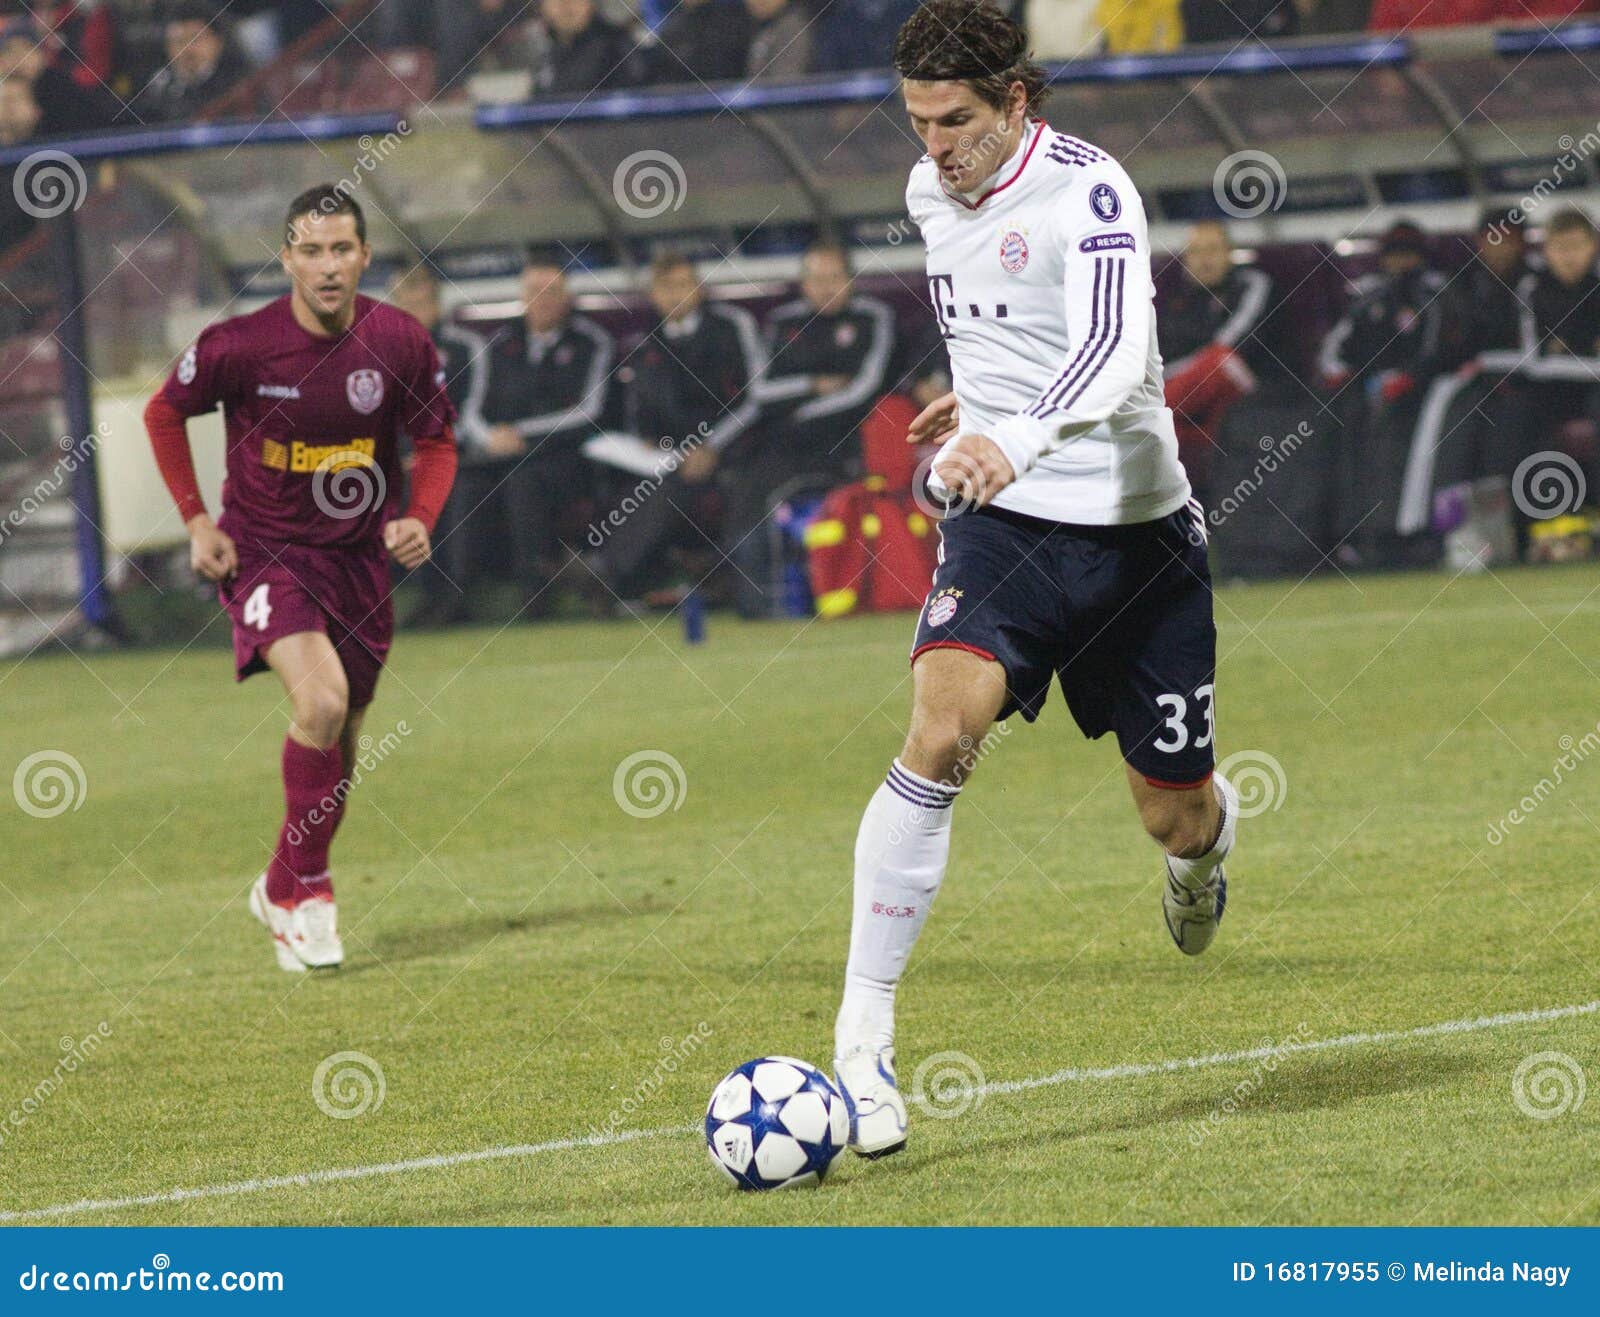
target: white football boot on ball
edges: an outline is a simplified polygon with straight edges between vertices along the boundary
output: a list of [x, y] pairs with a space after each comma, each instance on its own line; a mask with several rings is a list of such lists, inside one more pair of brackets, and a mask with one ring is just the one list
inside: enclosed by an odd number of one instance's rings
[[859, 1046], [834, 1059], [835, 1082], [844, 1099], [849, 1116], [849, 1147], [859, 1155], [871, 1159], [889, 1155], [906, 1147], [907, 1113], [905, 1102], [896, 1085], [894, 1049]]
[[1234, 845], [1240, 800], [1234, 786], [1219, 774], [1213, 777], [1222, 817], [1219, 836], [1212, 853], [1220, 857], [1205, 879], [1197, 881], [1185, 871], [1192, 862], [1176, 861], [1170, 855], [1165, 858], [1165, 884], [1163, 894], [1163, 912], [1167, 928], [1174, 942], [1184, 954], [1194, 956], [1203, 953], [1213, 941], [1226, 908], [1227, 882], [1223, 862]]
[[273, 939], [278, 966], [286, 972], [303, 973], [307, 968], [289, 947], [291, 911], [270, 901], [266, 894], [266, 874], [262, 873], [251, 886], [248, 901], [250, 913], [267, 928]]

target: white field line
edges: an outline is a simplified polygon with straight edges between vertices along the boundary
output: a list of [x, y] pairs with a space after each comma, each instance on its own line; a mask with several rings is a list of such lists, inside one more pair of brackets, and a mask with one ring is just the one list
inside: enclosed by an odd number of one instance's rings
[[[531, 1144], [511, 1145], [359, 1166], [331, 1169], [118, 1198], [88, 1199], [34, 1209], [0, 1211], [0, 1222], [36, 1221], [89, 1213], [227, 1197], [284, 1188], [300, 1188], [492, 1161], [522, 1158], [584, 1148], [607, 1147], [650, 1139], [690, 1135], [701, 1130], [700, 1123], [570, 1137]], [[1211, 1068], [1267, 1058], [1476, 1032], [1600, 1013], [1599, 999], [1584, 1003], [1447, 1021], [1403, 1030], [1352, 1033], [1330, 1038], [1159, 1061], [1097, 1068], [1067, 1068], [1042, 1077], [988, 1083], [965, 1090], [975, 1096], [1001, 1095], [1071, 1083], [1137, 1078]], [[946, 1091], [941, 1098], [955, 1097], [955, 1091]]]

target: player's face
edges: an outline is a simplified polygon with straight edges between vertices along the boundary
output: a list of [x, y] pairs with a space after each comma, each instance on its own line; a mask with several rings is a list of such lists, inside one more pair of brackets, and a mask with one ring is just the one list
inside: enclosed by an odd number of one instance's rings
[[806, 256], [802, 264], [801, 291], [808, 302], [819, 314], [828, 315], [836, 313], [848, 302], [851, 291], [851, 275], [846, 265], [835, 252], [816, 252]]
[[1231, 250], [1225, 234], [1218, 225], [1205, 224], [1196, 226], [1191, 232], [1183, 254], [1184, 266], [1193, 279], [1204, 287], [1213, 288], [1227, 276], [1231, 265]]
[[698, 308], [702, 299], [699, 281], [693, 270], [686, 266], [674, 266], [653, 277], [648, 295], [654, 308], [664, 320], [673, 321], [689, 315]]
[[1026, 93], [1020, 82], [1012, 85], [1009, 105], [1002, 109], [988, 104], [964, 81], [919, 81], [906, 79], [901, 85], [912, 127], [939, 168], [945, 186], [962, 194], [976, 190], [1012, 155], [1021, 137], [1025, 115]]
[[370, 263], [371, 249], [358, 236], [354, 217], [347, 214], [324, 215], [317, 212], [309, 212], [294, 219], [291, 242], [282, 250], [282, 266], [293, 283], [293, 294], [322, 322], [337, 322], [347, 315], [353, 306], [362, 274]]
[[1547, 236], [1544, 246], [1544, 255], [1549, 268], [1562, 283], [1575, 284], [1593, 270], [1597, 259], [1597, 243], [1593, 236], [1580, 229], [1574, 228]]
[[563, 272], [558, 266], [532, 266], [523, 271], [520, 286], [526, 322], [535, 333], [547, 333], [560, 327], [568, 315], [570, 300]]

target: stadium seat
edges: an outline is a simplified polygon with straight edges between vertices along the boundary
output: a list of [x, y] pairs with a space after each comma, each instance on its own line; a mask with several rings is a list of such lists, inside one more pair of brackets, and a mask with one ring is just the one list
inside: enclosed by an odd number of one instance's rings
[[275, 69], [267, 80], [262, 93], [261, 111], [288, 118], [334, 111], [344, 107], [342, 92], [342, 67], [334, 60], [306, 60], [294, 62], [280, 69]]
[[350, 69], [343, 96], [346, 108], [353, 110], [400, 109], [429, 100], [434, 94], [437, 79], [433, 54], [422, 48], [401, 48], [378, 52], [363, 52]]

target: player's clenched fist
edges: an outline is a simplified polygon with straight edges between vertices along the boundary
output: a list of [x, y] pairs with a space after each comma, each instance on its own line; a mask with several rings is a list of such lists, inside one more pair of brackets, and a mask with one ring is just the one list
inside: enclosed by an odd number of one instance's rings
[[218, 528], [208, 515], [200, 514], [186, 523], [191, 543], [191, 567], [198, 574], [208, 580], [218, 582], [231, 578], [238, 570], [238, 557], [236, 547], [230, 536]]
[[959, 409], [955, 393], [951, 392], [943, 395], [926, 406], [911, 423], [907, 435], [907, 441], [912, 444], [933, 443], [943, 443], [955, 435], [959, 422]]
[[992, 440], [980, 434], [966, 434], [947, 446], [936, 458], [932, 469], [934, 492], [939, 495], [942, 489], [947, 501], [953, 504], [983, 507], [1015, 479], [1015, 471], [1004, 453]]
[[418, 566], [430, 557], [431, 547], [428, 531], [421, 520], [414, 518], [401, 518], [386, 523], [383, 529], [385, 547], [400, 565], [409, 570]]

